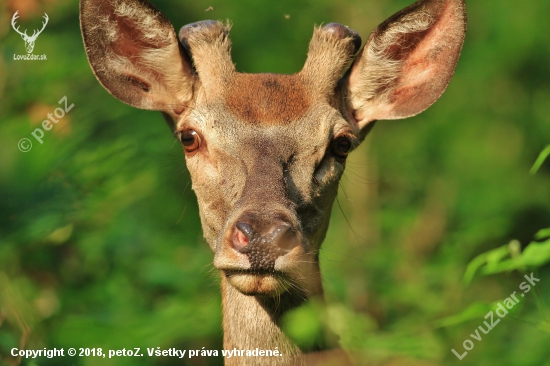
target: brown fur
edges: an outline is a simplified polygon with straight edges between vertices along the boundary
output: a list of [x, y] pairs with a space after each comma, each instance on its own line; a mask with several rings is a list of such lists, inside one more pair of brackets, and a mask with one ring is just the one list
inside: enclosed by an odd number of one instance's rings
[[261, 123], [274, 124], [287, 124], [301, 117], [310, 106], [310, 102], [302, 81], [297, 75], [260, 74], [256, 75], [237, 73], [229, 85], [225, 101], [228, 108], [238, 119], [255, 124]]
[[201, 23], [189, 33], [184, 41], [192, 51], [193, 64], [201, 80], [203, 91], [209, 100], [213, 100], [217, 98], [223, 98], [227, 91], [227, 86], [236, 71], [231, 59], [231, 42], [229, 38], [230, 25], [219, 22], [215, 22], [212, 24]]
[[327, 28], [315, 27], [312, 39], [309, 45], [308, 54], [306, 61], [303, 68], [300, 73], [309, 86], [310, 92], [313, 99], [326, 101], [333, 95], [335, 87], [352, 58], [356, 50], [353, 38], [354, 31], [348, 30], [344, 26], [340, 26], [337, 32], [333, 27]]
[[[354, 61], [350, 72], [341, 77], [351, 62], [359, 44], [357, 35], [347, 27], [331, 24], [315, 29], [304, 68], [296, 75], [242, 74], [236, 72], [230, 54], [229, 25], [212, 21], [196, 23], [181, 29], [179, 45], [174, 30], [163, 15], [145, 0], [81, 0], [81, 26], [89, 62], [102, 85], [119, 99], [136, 107], [162, 110], [171, 120], [176, 131], [192, 129], [201, 137], [200, 149], [185, 157], [198, 202], [204, 236], [214, 253], [214, 264], [221, 274], [224, 323], [224, 349], [279, 349], [283, 357], [226, 359], [227, 365], [260, 365], [317, 364], [336, 355], [307, 357], [281, 330], [281, 316], [310, 298], [323, 298], [318, 253], [328, 228], [331, 210], [345, 165], [332, 148], [336, 139], [348, 136], [355, 145], [370, 129], [374, 119], [401, 118], [421, 112], [440, 96], [451, 78], [463, 42], [465, 17], [463, 0], [421, 0], [390, 18], [376, 29]], [[233, 246], [232, 237], [241, 222], [252, 225], [263, 238], [268, 237], [273, 227], [288, 226], [295, 246], [289, 251], [273, 251], [275, 257], [267, 257], [261, 244], [255, 243], [253, 257]]]

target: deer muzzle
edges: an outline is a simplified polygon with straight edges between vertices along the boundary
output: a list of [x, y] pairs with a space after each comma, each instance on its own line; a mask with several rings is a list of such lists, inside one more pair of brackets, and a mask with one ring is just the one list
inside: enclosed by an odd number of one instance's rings
[[[214, 263], [217, 268], [222, 271], [232, 285], [244, 294], [251, 294], [276, 295], [286, 290], [288, 283], [293, 281], [293, 273], [297, 272], [299, 265], [305, 262], [304, 257], [308, 255], [302, 242], [302, 234], [288, 214], [273, 212], [264, 215], [247, 212], [242, 214], [227, 227], [226, 233], [217, 248]], [[280, 219], [287, 216], [287, 219]]]

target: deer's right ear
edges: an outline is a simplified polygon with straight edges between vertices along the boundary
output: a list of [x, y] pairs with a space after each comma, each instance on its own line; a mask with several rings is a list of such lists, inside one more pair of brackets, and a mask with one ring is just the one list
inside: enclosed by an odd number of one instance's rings
[[159, 10], [145, 0], [82, 0], [80, 4], [80, 23], [85, 47], [88, 60], [98, 80], [110, 93], [120, 100], [137, 108], [163, 111], [173, 116], [183, 113], [193, 96], [193, 87], [197, 77], [191, 65], [190, 58], [182, 47], [170, 22]]
[[420, 0], [392, 16], [380, 25], [371, 35], [352, 66], [349, 74], [343, 80], [343, 85], [346, 89], [346, 108], [349, 116], [352, 116], [360, 129], [365, 129], [370, 122], [377, 120], [406, 118], [420, 113], [436, 101], [445, 90], [454, 72], [465, 36], [466, 17], [464, 0]]

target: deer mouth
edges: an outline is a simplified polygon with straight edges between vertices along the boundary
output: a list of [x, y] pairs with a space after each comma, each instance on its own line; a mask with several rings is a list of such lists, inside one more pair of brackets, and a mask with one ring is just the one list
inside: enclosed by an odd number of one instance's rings
[[240, 292], [246, 295], [255, 296], [253, 295], [277, 296], [286, 291], [291, 287], [291, 280], [283, 272], [266, 270], [224, 270], [223, 272], [229, 283]]

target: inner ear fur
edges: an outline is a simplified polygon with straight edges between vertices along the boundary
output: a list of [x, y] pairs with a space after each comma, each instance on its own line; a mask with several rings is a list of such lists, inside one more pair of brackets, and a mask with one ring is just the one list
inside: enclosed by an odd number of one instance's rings
[[465, 0], [420, 0], [392, 16], [380, 25], [371, 35], [363, 48], [358, 55], [346, 77], [341, 84], [345, 89], [347, 114], [352, 116], [359, 128], [363, 128], [370, 122], [381, 119], [398, 119], [413, 116], [423, 111], [435, 102], [445, 90], [454, 72], [464, 40], [466, 27]]
[[157, 9], [145, 0], [80, 0], [80, 23], [87, 56], [93, 71], [100, 83], [113, 95], [120, 100], [132, 106], [143, 109], [160, 110], [171, 115], [181, 114], [186, 108], [193, 95], [193, 85], [196, 78], [189, 57], [183, 49], [169, 20]]

